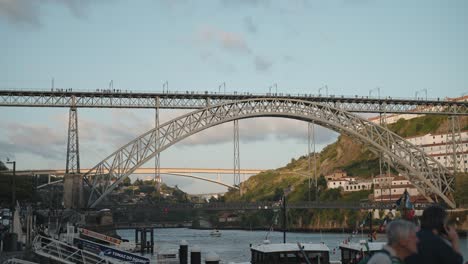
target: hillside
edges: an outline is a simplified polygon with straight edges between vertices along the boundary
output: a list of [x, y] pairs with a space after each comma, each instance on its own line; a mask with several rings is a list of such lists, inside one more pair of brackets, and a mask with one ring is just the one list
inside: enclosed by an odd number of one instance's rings
[[[291, 191], [288, 196], [289, 202], [314, 201], [317, 195], [318, 201], [358, 201], [369, 197], [372, 191], [361, 191], [349, 193], [343, 193], [338, 189], [327, 189], [324, 176], [336, 170], [342, 170], [351, 176], [367, 178], [380, 173], [378, 156], [356, 140], [345, 135], [340, 135], [336, 142], [325, 147], [317, 156], [317, 170], [318, 180], [316, 189], [313, 173], [314, 164], [311, 165], [311, 173], [308, 173], [308, 159], [305, 155], [294, 159], [284, 167], [267, 171], [251, 177], [242, 184], [243, 195], [241, 197], [238, 191], [232, 190], [225, 195], [223, 199], [227, 201], [277, 201], [281, 198], [284, 189], [290, 187]], [[343, 228], [354, 229], [367, 217], [365, 212], [343, 209], [297, 210], [288, 210], [288, 228], [307, 230], [339, 230]], [[420, 136], [429, 133], [443, 133], [447, 131], [449, 126], [448, 118], [441, 116], [425, 116], [409, 120], [400, 120], [394, 124], [387, 126], [393, 131], [403, 137]], [[244, 213], [242, 222], [248, 227], [268, 228], [276, 216], [271, 213], [259, 211], [255, 212]], [[468, 204], [468, 178], [465, 173], [456, 176], [456, 191], [454, 196], [458, 204]], [[468, 129], [468, 118], [464, 117], [461, 121], [460, 129], [464, 130]], [[309, 190], [309, 175], [311, 175], [310, 188]], [[383, 170], [388, 171], [384, 166]]]
[[[253, 201], [276, 200], [280, 197], [284, 188], [290, 186], [294, 189], [290, 195], [293, 200], [304, 201], [308, 200], [308, 177], [305, 175], [311, 175], [312, 179], [312, 197], [315, 197], [315, 184], [313, 173], [314, 164], [311, 165], [311, 173], [308, 173], [308, 157], [302, 156], [297, 159], [293, 158], [290, 163], [284, 167], [267, 171], [251, 177], [243, 185], [243, 190], [244, 194], [241, 198], [236, 191], [231, 191], [225, 195], [225, 200], [236, 201], [240, 200], [247, 201]], [[336, 142], [325, 147], [321, 152], [317, 154], [317, 173], [319, 177], [326, 175], [336, 170], [342, 170], [351, 176], [366, 178], [379, 174], [379, 160], [377, 155], [369, 150], [368, 148], [355, 140], [345, 135], [340, 135]], [[449, 125], [448, 118], [444, 116], [429, 115], [409, 120], [405, 120], [401, 119], [397, 122], [388, 126], [389, 129], [403, 137], [409, 137], [420, 136], [429, 133], [444, 133], [448, 131]], [[351, 194], [338, 199], [357, 199], [366, 198], [364, 194], [360, 195], [356, 194]], [[460, 117], [461, 129], [468, 129], [468, 117]], [[329, 195], [323, 178], [321, 190], [319, 185], [319, 193], [325, 196]], [[463, 195], [459, 194], [455, 197], [461, 198]], [[353, 196], [354, 198], [346, 197]]]

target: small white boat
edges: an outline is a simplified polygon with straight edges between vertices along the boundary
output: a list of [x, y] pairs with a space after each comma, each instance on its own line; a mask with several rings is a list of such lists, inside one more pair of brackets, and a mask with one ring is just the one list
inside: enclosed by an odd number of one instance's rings
[[384, 242], [369, 242], [365, 240], [362, 240], [358, 242], [341, 243], [339, 247], [341, 251], [341, 260], [343, 264], [358, 263], [362, 258], [381, 250], [386, 243]]
[[210, 236], [215, 237], [219, 237], [221, 236], [221, 232], [220, 231], [216, 229], [217, 230], [213, 230], [210, 232]]

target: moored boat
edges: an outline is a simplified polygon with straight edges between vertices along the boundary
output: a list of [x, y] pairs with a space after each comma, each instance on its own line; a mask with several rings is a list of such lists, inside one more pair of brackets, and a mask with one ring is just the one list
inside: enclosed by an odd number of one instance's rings
[[326, 244], [322, 243], [280, 243], [270, 244], [268, 239], [261, 244], [251, 246], [251, 259], [250, 263], [255, 264], [284, 263], [318, 263], [322, 264], [339, 263], [339, 262], [330, 261], [330, 250]]
[[365, 240], [360, 240], [362, 241], [356, 242], [341, 243], [339, 247], [341, 252], [341, 260], [342, 264], [346, 264], [357, 263], [364, 257], [371, 255], [378, 251], [382, 250], [383, 246], [387, 243], [383, 242], [369, 242]]

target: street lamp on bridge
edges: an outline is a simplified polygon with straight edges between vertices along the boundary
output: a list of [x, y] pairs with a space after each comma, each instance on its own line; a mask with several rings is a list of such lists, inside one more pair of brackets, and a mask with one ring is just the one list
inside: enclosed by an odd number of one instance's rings
[[274, 86], [275, 88], [275, 95], [277, 95], [277, 83], [272, 84], [274, 85], [269, 86], [269, 93], [271, 96], [271, 91]]
[[325, 89], [326, 94], [324, 95], [328, 96], [328, 86], [326, 85], [322, 86], [324, 87], [319, 88], [318, 93], [320, 97], [321, 94], [321, 90]]
[[419, 93], [424, 92], [425, 94], [425, 99], [427, 102], [427, 89], [421, 89], [423, 90], [419, 90], [415, 92], [415, 99], [417, 100], [419, 99], [418, 96]]
[[370, 90], [369, 91], [369, 99], [371, 96], [373, 91], [376, 90], [377, 90], [378, 94], [378, 99], [380, 99], [380, 87], [376, 87]]
[[226, 92], [226, 85], [224, 81], [223, 83], [222, 83], [218, 86], [219, 92], [218, 90], [219, 94], [221, 91], [221, 87], [225, 88], [224, 89], [224, 95]]

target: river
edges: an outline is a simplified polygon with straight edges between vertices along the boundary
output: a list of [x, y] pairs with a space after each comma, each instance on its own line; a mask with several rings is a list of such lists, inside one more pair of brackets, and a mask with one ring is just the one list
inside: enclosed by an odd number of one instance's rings
[[[281, 243], [283, 240], [283, 233], [275, 231], [269, 233], [266, 231], [225, 230], [219, 230], [223, 234], [219, 237], [214, 237], [210, 236], [211, 230], [204, 230], [181, 228], [159, 228], [154, 230], [155, 250], [158, 251], [177, 250], [181, 240], [186, 240], [189, 246], [189, 252], [191, 247], [197, 245], [201, 248], [202, 254], [202, 259], [204, 259], [204, 255], [209, 252], [213, 252], [220, 256], [222, 263], [237, 262], [245, 262], [250, 260], [250, 253], [249, 244], [257, 244], [262, 242], [267, 236], [271, 243]], [[329, 247], [331, 251], [330, 255], [332, 260], [340, 260], [340, 253], [338, 247], [339, 243], [351, 235], [347, 233], [336, 233], [332, 234], [328, 233], [287, 233], [287, 242], [306, 242], [317, 243], [322, 241]], [[134, 241], [135, 230], [118, 230], [118, 234], [123, 238]], [[468, 259], [468, 241], [466, 237], [461, 239], [461, 246], [465, 261]], [[385, 241], [385, 234], [378, 234], [377, 241]], [[362, 238], [361, 234], [354, 237], [352, 241], [358, 242]]]

